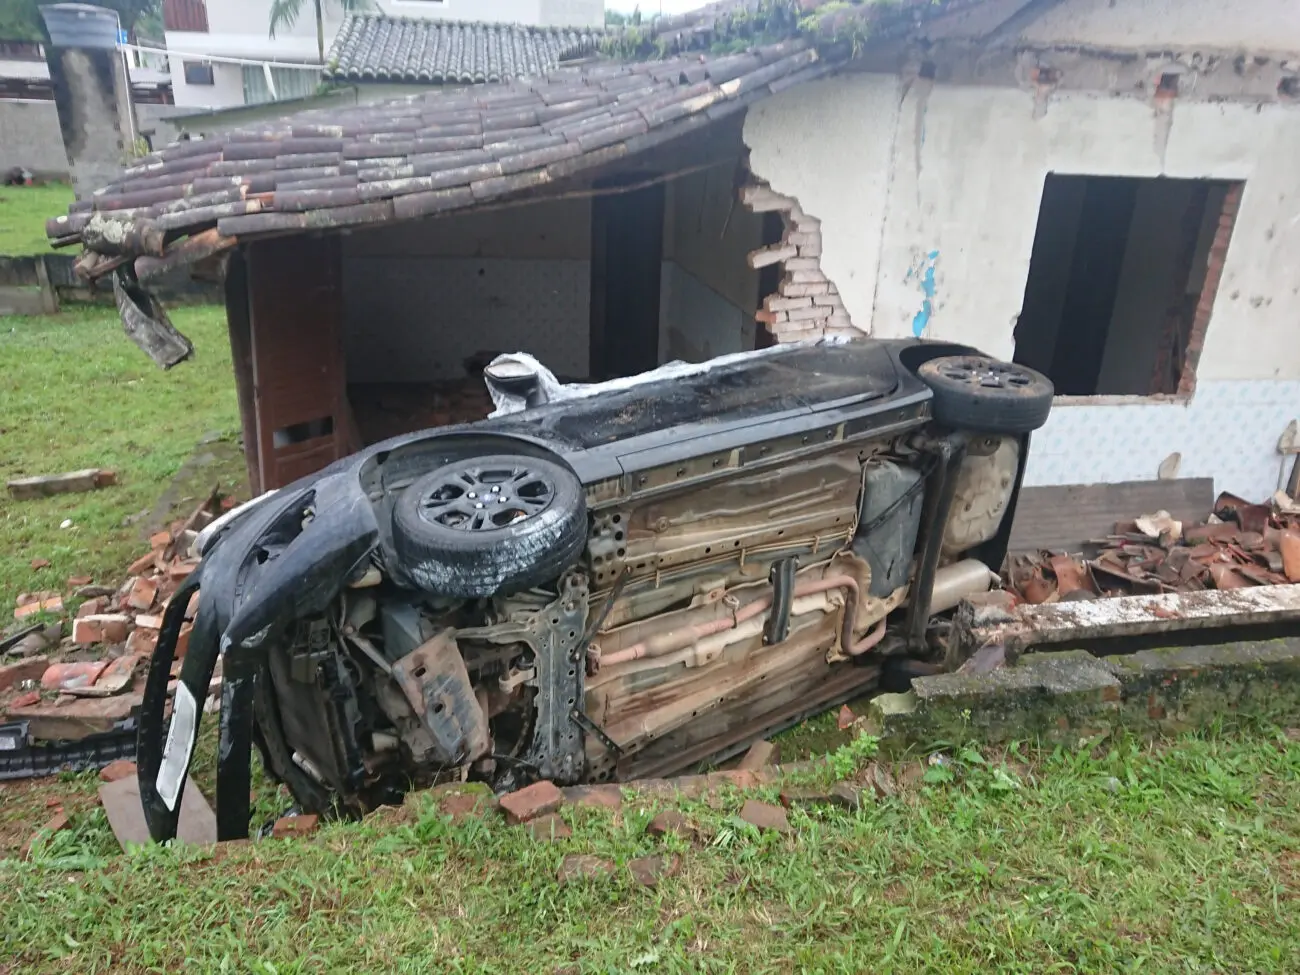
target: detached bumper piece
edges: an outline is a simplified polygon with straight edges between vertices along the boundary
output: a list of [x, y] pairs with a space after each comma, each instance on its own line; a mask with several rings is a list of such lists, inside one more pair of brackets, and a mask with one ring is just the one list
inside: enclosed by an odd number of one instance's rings
[[53, 775], [62, 772], [79, 772], [99, 769], [116, 760], [132, 760], [136, 757], [137, 737], [137, 721], [132, 717], [116, 724], [111, 730], [69, 742], [42, 742], [30, 737], [27, 721], [0, 725], [0, 781], [13, 780]]

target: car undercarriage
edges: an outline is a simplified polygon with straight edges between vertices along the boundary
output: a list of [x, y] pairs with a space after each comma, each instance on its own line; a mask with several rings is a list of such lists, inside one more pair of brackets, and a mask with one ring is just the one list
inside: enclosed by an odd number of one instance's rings
[[953, 345], [863, 342], [780, 347], [723, 364], [546, 401], [533, 378], [501, 370], [500, 390], [526, 390], [529, 408], [458, 429], [432, 431], [380, 444], [242, 510], [199, 542], [204, 557], [187, 590], [200, 592], [199, 613], [169, 721], [165, 721], [165, 681], [180, 617], [169, 611], [152, 665], [139, 743], [141, 792], [153, 836], [172, 836], [199, 717], [192, 692], [224, 658], [217, 824], [223, 837], [246, 835], [248, 760], [252, 742], [304, 809], [354, 816], [440, 780], [474, 778], [504, 792], [543, 778], [566, 784], [660, 776], [720, 758], [845, 699], [871, 691], [896, 662], [942, 659], [943, 611], [989, 585], [1002, 558], [1032, 430], [1045, 420], [1052, 388], [1042, 377]]

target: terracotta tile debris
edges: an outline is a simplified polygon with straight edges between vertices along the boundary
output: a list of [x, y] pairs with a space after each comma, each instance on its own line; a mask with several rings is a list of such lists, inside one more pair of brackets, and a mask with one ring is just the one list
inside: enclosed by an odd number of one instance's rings
[[1081, 553], [1043, 552], [1015, 556], [1009, 561], [1006, 577], [1008, 587], [1020, 600], [1033, 604], [1104, 597], [1240, 588], [1300, 582], [1300, 508], [1282, 491], [1265, 504], [1252, 504], [1229, 493], [1220, 494], [1204, 523], [1182, 524], [1163, 510], [1115, 524], [1112, 534], [1088, 542]]
[[30, 563], [30, 567], [34, 570], [38, 570], [48, 568], [51, 564], [48, 559], [40, 558], [33, 558]]

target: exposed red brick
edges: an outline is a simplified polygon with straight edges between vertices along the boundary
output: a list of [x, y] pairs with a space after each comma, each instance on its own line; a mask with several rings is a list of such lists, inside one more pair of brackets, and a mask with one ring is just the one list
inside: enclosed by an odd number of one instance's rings
[[74, 589], [89, 585], [93, 582], [93, 576], [87, 575], [75, 575], [68, 577], [67, 585], [70, 589]]
[[190, 635], [192, 631], [192, 624], [188, 623], [181, 626], [174, 652], [174, 657], [177, 659], [184, 657], [187, 652]]
[[30, 563], [30, 567], [34, 570], [38, 570], [49, 567], [51, 564], [49, 560], [44, 558], [33, 558]]
[[542, 815], [556, 811], [563, 803], [564, 797], [558, 787], [548, 780], [544, 780], [500, 798], [498, 802], [508, 821], [513, 824], [523, 823]]

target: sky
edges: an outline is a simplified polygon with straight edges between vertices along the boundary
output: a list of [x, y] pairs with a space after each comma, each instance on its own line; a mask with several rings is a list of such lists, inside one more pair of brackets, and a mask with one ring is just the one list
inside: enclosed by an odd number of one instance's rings
[[[661, 7], [664, 14], [676, 14], [692, 10], [704, 5], [705, 0], [646, 0], [640, 3], [643, 14], [655, 13], [659, 12]], [[638, 5], [637, 0], [606, 0], [606, 9], [630, 12]]]

